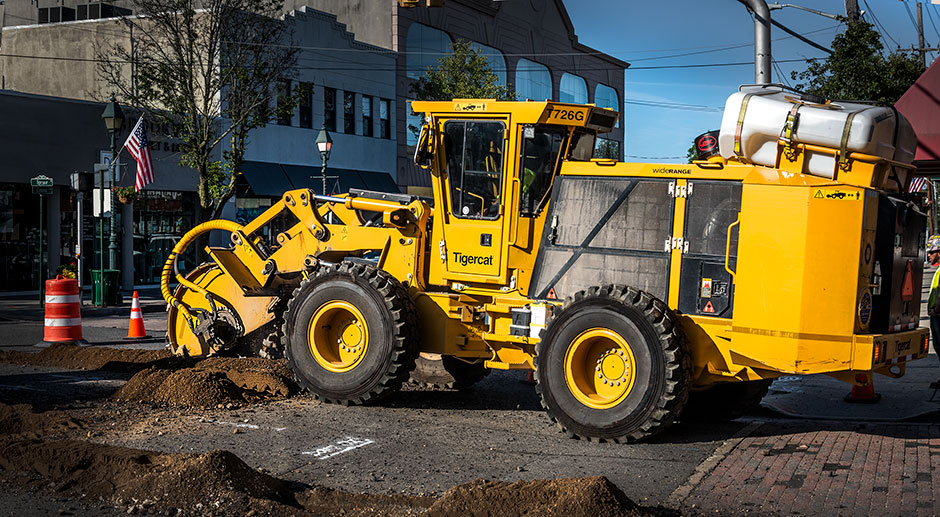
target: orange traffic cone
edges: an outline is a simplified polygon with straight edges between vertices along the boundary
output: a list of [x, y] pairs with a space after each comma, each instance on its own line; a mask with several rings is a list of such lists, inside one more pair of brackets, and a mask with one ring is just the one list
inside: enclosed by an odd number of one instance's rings
[[128, 335], [125, 339], [131, 340], [138, 339], [144, 339], [151, 338], [146, 333], [139, 300], [138, 292], [134, 291], [132, 302], [129, 324]]
[[851, 403], [875, 403], [880, 400], [881, 395], [875, 392], [873, 384], [872, 372], [857, 373], [850, 393], [844, 397], [845, 401]]

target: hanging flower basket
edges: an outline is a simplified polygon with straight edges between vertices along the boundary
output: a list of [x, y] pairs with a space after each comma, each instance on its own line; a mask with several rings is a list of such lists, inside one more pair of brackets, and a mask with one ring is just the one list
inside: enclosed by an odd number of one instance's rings
[[126, 204], [132, 204], [137, 197], [137, 192], [134, 186], [127, 186], [125, 187], [114, 187], [115, 195], [120, 202]]

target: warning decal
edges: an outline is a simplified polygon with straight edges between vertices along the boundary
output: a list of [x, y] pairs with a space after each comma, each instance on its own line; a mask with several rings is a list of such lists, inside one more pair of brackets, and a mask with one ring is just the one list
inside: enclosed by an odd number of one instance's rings
[[547, 298], [550, 299], [557, 299], [556, 292], [555, 294], [554, 288], [550, 288], [549, 292], [547, 294]]
[[711, 301], [709, 301], [702, 310], [703, 312], [708, 313], [713, 313], [715, 312], [713, 307]]
[[712, 294], [712, 279], [708, 278], [702, 278], [701, 298], [710, 298]]
[[861, 199], [861, 191], [857, 190], [851, 190], [835, 188], [822, 188], [814, 190], [813, 198], [815, 199], [832, 200], [857, 201]]

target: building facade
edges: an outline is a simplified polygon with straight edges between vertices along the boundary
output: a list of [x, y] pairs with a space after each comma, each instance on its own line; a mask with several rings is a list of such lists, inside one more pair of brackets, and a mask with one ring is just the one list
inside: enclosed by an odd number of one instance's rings
[[[288, 8], [306, 5], [332, 13], [364, 42], [396, 51], [397, 159], [397, 177], [400, 187], [424, 195], [431, 181], [426, 171], [414, 166], [411, 159], [416, 136], [408, 126], [420, 126], [420, 119], [410, 111], [411, 85], [428, 67], [437, 65], [438, 58], [449, 53], [451, 42], [460, 39], [470, 41], [488, 57], [492, 70], [515, 92], [519, 100], [527, 99], [593, 103], [623, 112], [625, 62], [580, 44], [562, 0], [531, 0], [504, 2], [488, 0], [445, 0], [442, 7], [402, 8], [393, 0], [357, 0], [340, 2], [331, 0], [289, 0], [285, 4]], [[623, 120], [616, 130], [599, 141], [599, 146], [607, 151], [606, 157], [622, 160]]]
[[[108, 134], [100, 118], [110, 89], [95, 74], [95, 47], [105, 41], [133, 41], [127, 26], [115, 17], [76, 19], [66, 10], [52, 16], [27, 0], [4, 3], [0, 66], [0, 113], [6, 123], [0, 131], [8, 158], [0, 167], [0, 269], [0, 292], [38, 289], [40, 279], [52, 276], [58, 265], [72, 262], [80, 251], [84, 284], [89, 282], [89, 270], [99, 268], [98, 220], [91, 191], [80, 194], [70, 184], [71, 172], [93, 172], [95, 164], [110, 159]], [[315, 141], [322, 126], [332, 134], [333, 148], [328, 165], [328, 193], [346, 192], [351, 188], [396, 190], [396, 105], [395, 56], [388, 50], [360, 42], [332, 15], [303, 7], [284, 16], [293, 31], [294, 44], [301, 47], [296, 74], [281, 81], [271, 101], [288, 92], [299, 94], [300, 101], [290, 116], [283, 116], [249, 133], [244, 165], [235, 195], [222, 216], [247, 222], [275, 202], [285, 190], [307, 187], [322, 189], [321, 160]], [[116, 206], [124, 287], [158, 283], [163, 260], [182, 235], [196, 223], [198, 178], [194, 170], [180, 166], [180, 144], [166, 129], [147, 122], [155, 179], [131, 204]], [[56, 192], [47, 199], [46, 270], [40, 272], [38, 199], [30, 193], [29, 179], [41, 173], [53, 178]], [[133, 185], [137, 164], [124, 153], [117, 185]], [[141, 112], [125, 106], [125, 126], [117, 141], [120, 146]], [[342, 65], [350, 55], [363, 66], [352, 68]], [[88, 4], [60, 6], [88, 13]], [[220, 159], [228, 142], [216, 149], [215, 159]], [[80, 233], [78, 220], [85, 221]]]

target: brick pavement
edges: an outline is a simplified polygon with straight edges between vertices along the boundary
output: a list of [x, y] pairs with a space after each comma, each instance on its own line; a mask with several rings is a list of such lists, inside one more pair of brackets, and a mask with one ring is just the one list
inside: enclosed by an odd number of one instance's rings
[[711, 461], [712, 468], [676, 491], [682, 499], [675, 501], [683, 515], [716, 515], [739, 514], [767, 515], [928, 516], [940, 514], [940, 423], [882, 423], [872, 424], [818, 421], [796, 421], [792, 422], [764, 422], [752, 427], [746, 436], [735, 438], [724, 450], [719, 449], [717, 461]]

